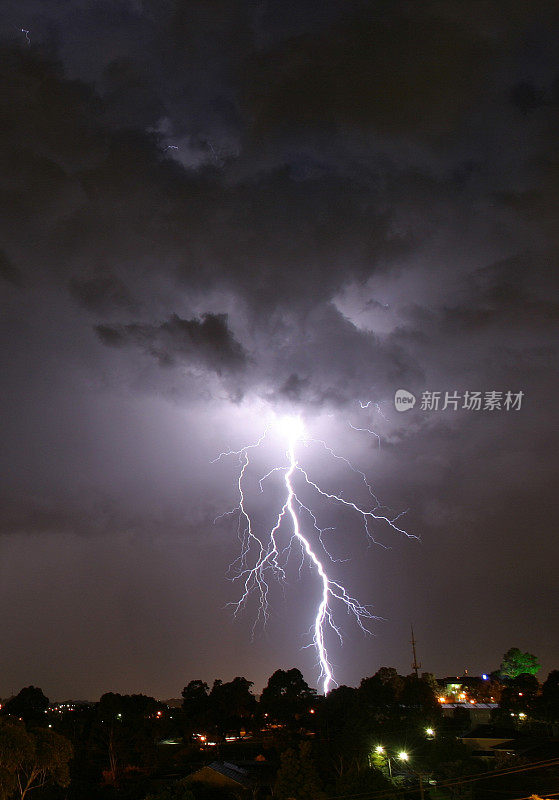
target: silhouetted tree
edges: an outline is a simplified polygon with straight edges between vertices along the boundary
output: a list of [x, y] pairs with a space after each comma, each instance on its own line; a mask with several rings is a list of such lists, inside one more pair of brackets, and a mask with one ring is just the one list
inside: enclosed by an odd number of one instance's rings
[[195, 796], [189, 787], [182, 781], [176, 781], [176, 782], [162, 789], [158, 792], [147, 796], [144, 800], [195, 800]]
[[40, 688], [31, 686], [22, 689], [17, 695], [6, 702], [1, 711], [2, 714], [20, 717], [26, 722], [45, 723], [45, 712], [49, 705], [49, 700]]
[[548, 677], [542, 686], [541, 696], [538, 703], [538, 707], [541, 717], [548, 722], [553, 723], [559, 723], [559, 670], [554, 670], [549, 673]]
[[274, 796], [282, 800], [293, 798], [300, 800], [321, 800], [325, 797], [311, 753], [311, 746], [309, 742], [303, 742], [297, 750], [291, 748], [282, 753], [280, 767], [277, 773], [274, 789]]
[[[359, 699], [359, 703], [362, 709], [366, 708], [371, 718], [379, 721], [385, 718], [389, 715], [396, 705], [398, 696], [396, 692], [394, 676], [388, 676], [386, 672], [382, 676], [377, 672], [374, 676], [362, 679], [358, 691]], [[405, 684], [402, 678], [402, 686]]]
[[499, 710], [499, 716], [504, 718], [506, 721], [510, 721], [510, 713], [516, 714], [520, 712], [531, 714], [535, 707], [540, 688], [537, 678], [531, 674], [521, 674], [508, 681], [502, 692]]
[[347, 722], [355, 719], [356, 707], [358, 700], [358, 689], [342, 685], [331, 690], [322, 701], [318, 707], [319, 721], [322, 732], [322, 736], [327, 739], [336, 738], [344, 728]]
[[382, 771], [373, 767], [364, 766], [364, 767], [353, 766], [339, 778], [335, 785], [335, 795], [341, 797], [350, 797], [355, 798], [355, 796], [372, 794], [383, 792], [383, 798], [391, 796], [390, 791], [393, 787], [392, 783], [383, 775]]
[[413, 674], [406, 677], [403, 691], [401, 697], [401, 702], [408, 712], [415, 711], [427, 722], [434, 722], [441, 714], [440, 708], [434, 688], [430, 681], [424, 678], [418, 678]]
[[209, 706], [214, 728], [219, 728], [221, 733], [230, 730], [237, 730], [251, 723], [257, 706], [256, 699], [249, 690], [254, 683], [243, 677], [237, 677], [229, 682], [215, 681], [209, 696]]
[[97, 721], [94, 736], [105, 752], [108, 768], [103, 771], [108, 783], [117, 783], [126, 768], [134, 767], [144, 770], [149, 770], [155, 765], [155, 752], [154, 731], [157, 712], [165, 710], [165, 706], [151, 697], [139, 694], [135, 695], [122, 695], [114, 693], [106, 693], [101, 698], [97, 707]]
[[194, 733], [197, 729], [204, 730], [210, 725], [209, 712], [210, 707], [209, 700], [209, 689], [208, 684], [200, 680], [192, 680], [184, 688], [182, 692], [184, 719], [185, 726], [188, 733]]
[[260, 701], [260, 708], [262, 713], [266, 713], [274, 720], [285, 723], [292, 723], [308, 711], [309, 707], [316, 695], [316, 691], [310, 688], [304, 679], [302, 674], [296, 667], [286, 671], [279, 669], [269, 678], [267, 685], [263, 690]]

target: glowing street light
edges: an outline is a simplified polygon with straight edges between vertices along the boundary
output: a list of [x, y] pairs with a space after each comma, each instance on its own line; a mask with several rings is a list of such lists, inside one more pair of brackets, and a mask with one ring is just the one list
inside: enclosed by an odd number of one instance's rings
[[[418, 776], [420, 793], [421, 800], [425, 800], [424, 788], [423, 781], [423, 774], [414, 770], [410, 770]], [[399, 759], [404, 762], [409, 762], [409, 754], [405, 751], [401, 751], [397, 754]]]
[[[392, 762], [396, 759], [388, 754], [384, 746], [379, 744], [380, 745], [375, 746], [375, 754], [378, 756], [384, 756], [386, 760], [387, 767], [391, 781], [393, 777], [392, 766]], [[396, 754], [396, 758], [401, 761], [406, 762], [409, 760], [409, 754], [405, 751], [401, 750]]]

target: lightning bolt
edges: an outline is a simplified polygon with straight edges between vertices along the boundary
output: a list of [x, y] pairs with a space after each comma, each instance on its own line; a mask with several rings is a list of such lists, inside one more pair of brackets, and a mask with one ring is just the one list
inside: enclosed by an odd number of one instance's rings
[[29, 36], [30, 30], [24, 29], [22, 27], [21, 32], [23, 32], [25, 35], [26, 41], [29, 46], [30, 46], [30, 38]]
[[[315, 648], [320, 669], [319, 680], [325, 695], [336, 682], [327, 649], [326, 637], [329, 630], [342, 643], [342, 635], [334, 616], [334, 607], [341, 604], [364, 632], [369, 633], [366, 624], [367, 620], [378, 619], [369, 608], [350, 595], [343, 585], [328, 575], [327, 562], [336, 563], [326, 548], [324, 534], [335, 529], [321, 527], [314, 512], [302, 500], [296, 490], [296, 481], [313, 494], [325, 501], [339, 506], [358, 516], [368, 538], [376, 543], [370, 527], [373, 522], [383, 522], [395, 531], [411, 538], [416, 538], [397, 524], [404, 512], [395, 515], [379, 502], [365, 474], [343, 456], [338, 454], [323, 441], [308, 437], [301, 417], [285, 417], [266, 429], [257, 441], [238, 450], [222, 452], [212, 463], [230, 456], [236, 456], [240, 465], [237, 482], [239, 503], [233, 508], [215, 519], [237, 515], [237, 533], [241, 546], [240, 555], [231, 566], [234, 580], [240, 580], [243, 588], [240, 599], [234, 604], [235, 616], [242, 609], [251, 595], [255, 593], [259, 600], [258, 613], [253, 626], [253, 632], [259, 620], [266, 622], [269, 616], [269, 595], [271, 578], [285, 583], [287, 561], [295, 544], [299, 547], [302, 565], [305, 559], [310, 563], [319, 581], [320, 589], [319, 600], [311, 630], [312, 638], [309, 645]], [[248, 509], [245, 486], [253, 452], [258, 450], [269, 436], [273, 426], [286, 441], [286, 463], [273, 467], [258, 480], [260, 492], [264, 492], [264, 483], [277, 474], [283, 476], [283, 500], [274, 523], [264, 538], [258, 534]], [[299, 462], [298, 445], [306, 447], [316, 445], [330, 457], [341, 462], [361, 479], [371, 499], [371, 505], [364, 507], [340, 494], [325, 491]], [[310, 536], [303, 531], [303, 520], [308, 520], [318, 542], [318, 547], [313, 545]]]

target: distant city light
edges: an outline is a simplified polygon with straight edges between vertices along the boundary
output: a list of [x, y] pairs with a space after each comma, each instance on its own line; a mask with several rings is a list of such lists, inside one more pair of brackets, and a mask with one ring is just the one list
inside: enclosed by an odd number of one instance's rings
[[484, 680], [488, 680], [489, 678], [489, 676], [487, 674], [483, 673], [482, 675], [482, 679]]

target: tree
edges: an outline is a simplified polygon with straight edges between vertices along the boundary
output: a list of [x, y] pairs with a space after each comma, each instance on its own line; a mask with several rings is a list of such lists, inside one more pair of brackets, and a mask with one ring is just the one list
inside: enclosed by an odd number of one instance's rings
[[395, 706], [397, 702], [396, 683], [396, 676], [389, 675], [382, 667], [383, 672], [379, 671], [373, 676], [362, 679], [358, 690], [359, 702], [368, 712], [373, 717], [378, 720], [385, 718]]
[[506, 686], [502, 692], [498, 715], [508, 722], [510, 722], [510, 714], [527, 713], [531, 715], [536, 705], [536, 701], [540, 688], [538, 680], [534, 675], [524, 673], [508, 681]]
[[0, 800], [5, 800], [13, 796], [17, 788], [17, 776], [24, 763], [31, 757], [32, 751], [31, 742], [23, 725], [4, 721], [0, 721]]
[[499, 703], [504, 686], [500, 678], [500, 673], [497, 672], [488, 679], [469, 679], [468, 684], [468, 694], [470, 698], [474, 699], [479, 703], [488, 703], [492, 702]]
[[200, 680], [192, 680], [184, 688], [182, 692], [183, 703], [182, 706], [184, 714], [186, 727], [191, 734], [198, 728], [205, 730], [209, 723], [208, 715], [209, 711], [209, 689], [208, 684]]
[[254, 715], [257, 703], [255, 698], [249, 690], [254, 683], [243, 677], [236, 677], [232, 681], [224, 683], [219, 680], [215, 681], [209, 696], [209, 702], [210, 714], [214, 727], [219, 728], [222, 733], [228, 730], [237, 730], [250, 723]]
[[316, 695], [315, 690], [311, 689], [305, 681], [301, 672], [296, 667], [286, 671], [279, 669], [269, 678], [267, 686], [263, 690], [260, 701], [261, 710], [277, 721], [285, 723], [292, 723], [300, 716], [306, 712]]
[[397, 670], [393, 667], [380, 667], [375, 676], [385, 685], [389, 685], [398, 699], [403, 691], [404, 683], [404, 678], [398, 674]]
[[423, 678], [418, 678], [413, 674], [405, 677], [405, 683], [401, 698], [401, 702], [403, 706], [407, 707], [408, 711], [413, 710], [427, 721], [435, 721], [440, 715], [440, 707], [433, 686], [428, 679]]
[[144, 800], [195, 800], [195, 797], [190, 788], [181, 780], [169, 785], [158, 792], [157, 793], [148, 795]]
[[316, 768], [311, 755], [311, 746], [309, 742], [303, 742], [297, 750], [291, 748], [282, 753], [280, 767], [277, 773], [274, 789], [274, 796], [282, 800], [289, 800], [293, 798], [300, 800], [322, 800], [325, 796], [321, 786]]
[[162, 711], [167, 707], [151, 697], [139, 694], [131, 695], [122, 695], [115, 693], [104, 693], [97, 706], [97, 723], [94, 730], [95, 737], [105, 752], [108, 764], [104, 772], [106, 780], [111, 783], [117, 783], [127, 766], [148, 769], [155, 763], [156, 751], [154, 740], [154, 730], [157, 712]]
[[390, 791], [393, 787], [392, 783], [388, 780], [380, 769], [368, 767], [363, 769], [359, 769], [354, 766], [341, 776], [337, 782], [335, 788], [336, 795], [343, 797], [345, 796], [353, 798], [357, 795], [383, 793], [385, 797], [390, 795]]
[[32, 686], [24, 688], [14, 697], [9, 700], [3, 707], [1, 713], [7, 715], [11, 715], [23, 719], [26, 723], [31, 722], [43, 722], [45, 718], [45, 712], [49, 705], [49, 700], [40, 688]]
[[511, 648], [504, 654], [500, 669], [501, 677], [505, 679], [513, 679], [522, 674], [527, 674], [534, 675], [540, 670], [540, 665], [535, 655], [526, 652], [522, 652], [519, 648]]
[[539, 700], [539, 704], [543, 718], [547, 721], [553, 723], [559, 722], [559, 670], [552, 670], [549, 674], [542, 687], [541, 697]]
[[347, 723], [354, 723], [358, 701], [358, 690], [353, 687], [342, 685], [331, 690], [322, 700], [318, 708], [319, 720], [322, 727], [322, 734], [325, 739], [336, 738], [338, 734], [342, 731]]
[[32, 732], [27, 730], [23, 724], [7, 721], [0, 723], [0, 800], [16, 797], [22, 800], [34, 789], [44, 786], [51, 782], [63, 787], [68, 786], [70, 782], [69, 769], [69, 762], [72, 756], [72, 746], [68, 740], [48, 728], [38, 728]]

